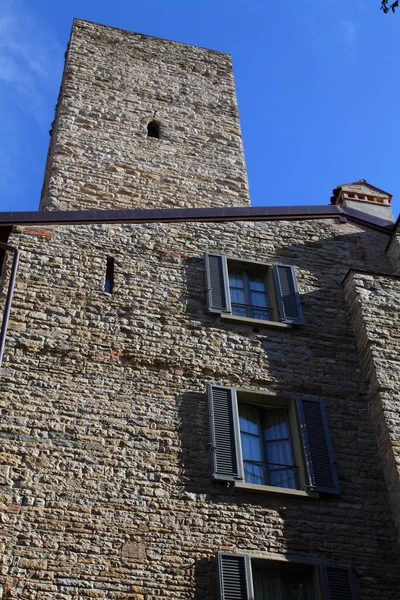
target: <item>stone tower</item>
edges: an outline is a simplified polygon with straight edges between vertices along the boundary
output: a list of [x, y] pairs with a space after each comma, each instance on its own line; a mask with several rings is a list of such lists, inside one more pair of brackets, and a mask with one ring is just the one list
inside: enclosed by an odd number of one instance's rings
[[249, 205], [247, 180], [230, 57], [222, 53], [75, 20], [66, 57], [64, 74], [53, 126], [41, 204], [41, 209], [52, 210], [206, 207]]
[[400, 407], [399, 230], [390, 219], [390, 195], [363, 181], [337, 187], [331, 205], [284, 207], [250, 207], [229, 57], [223, 54], [75, 20], [52, 134], [40, 212], [3, 214], [0, 221], [1, 306], [12, 281], [11, 256], [20, 256], [0, 378], [1, 443], [0, 448], [0, 600], [266, 600], [398, 600], [400, 596], [400, 470], [399, 465]]

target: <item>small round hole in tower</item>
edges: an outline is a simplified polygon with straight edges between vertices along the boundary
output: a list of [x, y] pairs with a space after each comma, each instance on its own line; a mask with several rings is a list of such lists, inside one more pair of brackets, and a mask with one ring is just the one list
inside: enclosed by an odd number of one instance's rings
[[160, 128], [159, 124], [155, 121], [153, 120], [148, 123], [147, 127], [148, 137], [156, 138], [159, 139], [160, 137]]

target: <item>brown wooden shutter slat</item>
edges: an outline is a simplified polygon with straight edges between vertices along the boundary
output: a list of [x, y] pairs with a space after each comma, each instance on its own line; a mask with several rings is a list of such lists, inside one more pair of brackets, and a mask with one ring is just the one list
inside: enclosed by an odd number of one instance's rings
[[209, 384], [208, 389], [211, 440], [213, 475], [214, 478], [229, 481], [243, 480], [243, 473], [239, 427], [237, 403], [235, 389], [221, 386], [217, 386]]
[[254, 600], [251, 572], [251, 565], [250, 556], [245, 554], [234, 554], [219, 552], [217, 556], [219, 577], [219, 600]]
[[357, 594], [355, 581], [353, 572], [351, 568], [343, 566], [320, 565], [321, 580], [324, 592], [324, 600], [357, 600]]
[[228, 277], [226, 256], [212, 253], [206, 253], [204, 257], [205, 272], [207, 293], [207, 306], [209, 312], [222, 313], [230, 313], [231, 309]]
[[309, 483], [310, 487], [316, 491], [334, 494], [340, 494], [340, 486], [337, 474], [324, 403], [320, 400], [311, 399], [297, 398], [297, 410], [301, 433]]
[[291, 324], [304, 324], [304, 320], [294, 267], [286, 265], [274, 265], [273, 270], [278, 307], [281, 321]]

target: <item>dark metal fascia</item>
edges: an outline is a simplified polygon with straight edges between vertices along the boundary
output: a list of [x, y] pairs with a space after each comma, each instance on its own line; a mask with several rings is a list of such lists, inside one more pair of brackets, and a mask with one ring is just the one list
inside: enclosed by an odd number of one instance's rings
[[391, 221], [383, 219], [373, 215], [370, 215], [352, 208], [346, 207], [341, 207], [342, 213], [350, 219], [355, 222], [365, 224], [368, 226], [390, 234], [392, 233], [395, 227], [395, 223]]
[[136, 223], [198, 221], [261, 220], [279, 218], [305, 218], [332, 217], [340, 215], [342, 211], [338, 207], [326, 206], [289, 206], [287, 207], [230, 207], [178, 209], [151, 209], [117, 210], [60, 211], [41, 211], [0, 213], [0, 225], [32, 225], [116, 223]]
[[330, 218], [345, 216], [351, 220], [390, 234], [394, 227], [386, 221], [352, 209], [346, 209], [333, 205], [310, 205], [308, 206], [250, 207], [231, 207], [176, 209], [147, 209], [123, 210], [54, 211], [10, 212], [0, 213], [0, 226], [21, 225], [40, 225], [44, 226], [78, 224], [134, 223], [134, 224], [147, 223], [211, 222], [253, 221], [296, 220]]

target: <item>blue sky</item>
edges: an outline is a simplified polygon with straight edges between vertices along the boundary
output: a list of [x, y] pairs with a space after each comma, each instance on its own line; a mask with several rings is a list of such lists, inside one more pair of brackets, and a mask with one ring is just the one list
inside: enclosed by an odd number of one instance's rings
[[396, 217], [400, 209], [399, 146], [400, 134], [400, 112], [398, 104], [400, 81], [400, 13], [384, 15], [379, 10], [380, 0], [285, 0], [112, 0], [65, 0], [61, 3], [50, 0], [1, 0], [0, 16], [0, 210], [35, 210], [38, 205], [51, 124], [63, 67], [63, 60], [73, 16], [156, 36], [232, 53], [249, 180], [253, 205], [328, 204], [333, 186], [363, 178], [394, 194], [393, 207]]

